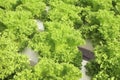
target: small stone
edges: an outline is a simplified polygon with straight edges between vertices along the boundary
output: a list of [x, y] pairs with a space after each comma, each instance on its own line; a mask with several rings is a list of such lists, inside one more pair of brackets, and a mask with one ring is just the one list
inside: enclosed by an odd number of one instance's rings
[[79, 46], [79, 50], [83, 53], [82, 54], [83, 59], [88, 61], [92, 59], [94, 59], [94, 53], [91, 51], [87, 49], [80, 47]]
[[38, 62], [38, 54], [36, 53], [31, 49], [27, 47], [26, 47], [23, 52], [23, 54], [24, 54], [29, 58], [30, 64], [31, 65], [33, 66], [37, 64]]
[[44, 31], [44, 26], [42, 21], [38, 20], [36, 20], [37, 26], [39, 31]]
[[82, 55], [83, 59], [88, 61], [95, 58], [94, 56], [92, 43], [90, 40], [86, 40], [86, 44], [82, 46], [77, 47], [79, 48], [79, 49], [82, 53]]
[[85, 66], [88, 62], [89, 61], [83, 60], [82, 63], [81, 71], [82, 73], [82, 78], [79, 80], [91, 80], [91, 77], [87, 75], [86, 76], [86, 71], [87, 71], [85, 67]]

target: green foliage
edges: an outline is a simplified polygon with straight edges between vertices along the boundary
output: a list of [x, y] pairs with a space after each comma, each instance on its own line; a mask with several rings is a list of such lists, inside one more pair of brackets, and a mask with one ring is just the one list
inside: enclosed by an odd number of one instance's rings
[[24, 80], [24, 79], [28, 80], [32, 79], [37, 80], [74, 80], [72, 79], [78, 80], [81, 75], [79, 72], [79, 69], [70, 64], [66, 63], [60, 63], [62, 64], [57, 63], [56, 64], [53, 60], [45, 58], [42, 58], [39, 63], [35, 66], [33, 70], [27, 70], [27, 69], [19, 73], [17, 73], [17, 75], [13, 78], [16, 80], [22, 80], [20, 79]]
[[[93, 80], [119, 80], [120, 68], [119, 69], [120, 63], [120, 54], [119, 56], [120, 48], [120, 23], [119, 25], [120, 19], [120, 0], [8, 0], [0, 1], [0, 60], [1, 62], [0, 67], [0, 79], [5, 80], [26, 80], [24, 79], [33, 80], [77, 80], [82, 76], [78, 68], [80, 68], [82, 59], [81, 52], [78, 51], [77, 46], [84, 44], [84, 39], [81, 37], [92, 39], [94, 47], [95, 59], [88, 63], [86, 67], [88, 70], [87, 74], [91, 75]], [[32, 67], [29, 65], [28, 58], [20, 53], [22, 52], [25, 47], [30, 47], [39, 54], [39, 60], [38, 64]], [[39, 30], [37, 30], [37, 26], [36, 19], [43, 21], [45, 29], [43, 32], [39, 32]], [[45, 8], [49, 7], [48, 12]]]
[[[52, 20], [56, 21], [60, 21], [64, 22], [68, 21], [69, 24], [69, 21], [76, 22], [74, 21], [79, 21], [80, 19], [80, 17], [78, 15], [80, 8], [75, 6], [76, 5], [67, 4], [62, 1], [57, 0], [59, 1], [55, 0], [56, 1], [52, 2], [49, 3], [51, 7], [51, 9], [48, 13], [48, 15], [50, 19], [50, 20], [54, 21]], [[58, 7], [61, 6], [63, 7]], [[54, 12], [56, 13], [53, 13]]]
[[109, 12], [106, 10], [100, 10], [97, 12], [90, 13], [88, 14], [90, 15], [86, 16], [86, 20], [88, 23], [87, 25], [83, 25], [82, 29], [85, 30], [84, 34], [85, 34], [91, 38], [95, 40], [94, 41], [98, 40], [103, 42], [106, 41], [104, 42], [109, 41], [111, 41], [118, 38], [120, 33], [119, 32], [119, 16], [114, 16], [114, 12]]
[[112, 7], [112, 0], [81, 0], [78, 2], [82, 4], [79, 5], [83, 7], [90, 6], [90, 9], [93, 11], [97, 11], [101, 9], [103, 9], [110, 10]]
[[29, 62], [28, 61], [27, 57], [25, 56], [21, 56], [20, 54], [10, 51], [9, 51], [5, 50], [7, 51], [3, 50], [4, 51], [0, 50], [0, 62], [1, 60], [0, 69], [0, 79], [9, 79], [13, 78], [14, 75], [18, 72], [28, 67]]
[[16, 5], [18, 0], [8, 0], [10, 1], [6, 0], [2, 1], [4, 0], [0, 0], [0, 8], [8, 10], [14, 10], [14, 6]]
[[[81, 54], [78, 50], [77, 46], [81, 45], [85, 42], [84, 41], [81, 34], [78, 30], [74, 29], [76, 23], [81, 25], [83, 23], [82, 22], [78, 14], [79, 14], [80, 7], [76, 6], [75, 5], [76, 1], [72, 1], [68, 0], [67, 1], [63, 0], [64, 1], [49, 0], [47, 3], [47, 0], [13, 0], [9, 1], [5, 0], [4, 1], [0, 1], [0, 49], [0, 62], [1, 60], [0, 69], [0, 79], [3, 80], [27, 80], [25, 79], [32, 80], [73, 80], [73, 79], [77, 80], [81, 77], [81, 73], [79, 69], [81, 67], [81, 63], [82, 59]], [[23, 50], [26, 46], [31, 48], [39, 54], [39, 59], [40, 59], [37, 65], [31, 67], [30, 64], [29, 60], [26, 55], [21, 54]], [[36, 18], [44, 22], [45, 31], [41, 32], [40, 33], [38, 29], [37, 28]], [[50, 9], [47, 13], [46, 8], [48, 5]], [[58, 6], [63, 6], [61, 7]]]
[[43, 11], [44, 12], [46, 7], [45, 3], [39, 0], [21, 0], [21, 2], [22, 4], [18, 6], [17, 6], [16, 10], [18, 10], [23, 11], [21, 10], [30, 11], [31, 12], [33, 17], [37, 18], [41, 18], [42, 16]]
[[61, 0], [64, 2], [70, 4], [76, 5], [77, 4], [79, 0]]
[[[119, 69], [120, 63], [120, 54], [119, 56], [120, 48], [120, 28], [119, 19], [120, 21], [119, 14], [119, 8], [116, 8], [120, 2], [117, 0], [80, 0], [81, 4], [78, 5], [82, 7], [84, 7], [83, 8], [80, 15], [84, 24], [79, 28], [82, 32], [82, 36], [83, 34], [84, 38], [88, 38], [92, 40], [94, 45], [94, 47], [95, 59], [88, 63], [86, 67], [88, 70], [87, 74], [92, 76], [92, 80], [119, 80], [120, 78], [119, 76], [120, 72], [120, 67]], [[101, 4], [102, 3], [104, 4]]]
[[[78, 55], [78, 50], [76, 45], [83, 44], [83, 39], [79, 37], [82, 35], [77, 31], [75, 29], [71, 28], [65, 24], [60, 23], [56, 22], [47, 22], [45, 23], [46, 27], [46, 31], [41, 33], [35, 34], [32, 40], [33, 41], [29, 43], [29, 47], [30, 46], [36, 51], [40, 52], [39, 54], [43, 57], [48, 57], [52, 58], [56, 61], [61, 63], [62, 62], [70, 62], [68, 63], [72, 62], [72, 63], [74, 62], [76, 66], [80, 67], [81, 58], [81, 54], [79, 53]], [[74, 61], [75, 57], [78, 61]], [[80, 58], [77, 58], [78, 57]]]
[[[115, 41], [114, 40], [112, 44], [111, 42], [109, 43], [108, 44], [108, 45], [99, 46], [97, 47], [95, 52], [96, 56], [96, 59], [87, 65], [88, 71], [88, 72], [93, 73], [89, 75], [94, 76], [93, 79], [94, 80], [102, 80], [104, 78], [106, 80], [112, 80], [110, 79], [115, 80], [119, 80], [120, 78], [119, 76], [120, 72], [120, 67], [119, 69], [120, 63], [120, 57], [119, 53], [120, 49], [119, 51], [120, 46], [119, 48], [120, 44], [119, 46], [120, 43]], [[96, 68], [96, 73], [95, 71]]]

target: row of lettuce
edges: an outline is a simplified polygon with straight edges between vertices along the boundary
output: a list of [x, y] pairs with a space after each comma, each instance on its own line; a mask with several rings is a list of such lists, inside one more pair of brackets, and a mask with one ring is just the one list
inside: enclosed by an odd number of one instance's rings
[[79, 28], [81, 31], [81, 27], [83, 31], [82, 33], [85, 38], [90, 38], [92, 41], [95, 49], [94, 50], [95, 55], [95, 59], [91, 61], [91, 62], [87, 64], [86, 68], [88, 69], [88, 74], [91, 75], [93, 80], [119, 80], [120, 78], [119, 74], [120, 74], [120, 39], [120, 5], [120, 1], [118, 0], [81, 0], [81, 4], [82, 3], [80, 6], [84, 7], [84, 10], [82, 12], [82, 19], [84, 22], [84, 24]]
[[[79, 30], [75, 30], [73, 26], [76, 21], [79, 20], [78, 11], [79, 13], [78, 8], [72, 4], [68, 4], [62, 1], [57, 0], [53, 1], [51, 0], [47, 1], [41, 0], [1, 0], [0, 3], [0, 63], [1, 61], [0, 68], [0, 79], [5, 80], [77, 80], [81, 77], [81, 73], [79, 69], [80, 69], [82, 57], [80, 52], [78, 51], [77, 46], [82, 44], [85, 42], [84, 41], [81, 34]], [[28, 47], [32, 49], [39, 54], [39, 62], [34, 66], [30, 66], [29, 60], [26, 55], [19, 54], [27, 47]], [[44, 24], [45, 30], [41, 32], [40, 32], [37, 27], [36, 20], [37, 19], [41, 20]], [[51, 7], [50, 8], [49, 11], [45, 11], [47, 6]], [[68, 7], [72, 9], [71, 10], [67, 10]]]
[[[90, 75], [93, 80], [119, 80], [120, 78], [119, 74], [120, 74], [120, 36], [120, 0], [8, 0], [0, 1], [0, 2], [0, 61], [2, 62], [0, 65], [0, 79], [6, 80], [11, 79], [20, 80], [24, 79], [31, 80], [29, 79], [36, 80], [78, 80], [81, 76], [80, 68], [82, 59], [81, 52], [78, 51], [77, 46], [84, 44], [84, 39], [91, 39], [94, 47], [95, 59], [89, 62], [86, 67], [88, 71], [88, 75]], [[24, 55], [18, 54], [22, 52], [25, 47], [31, 48], [39, 54], [39, 63], [34, 66], [29, 66], [28, 58]], [[35, 20], [37, 19], [43, 21], [45, 27], [45, 31], [41, 32], [38, 31], [37, 26]], [[46, 7], [50, 7], [47, 12]]]

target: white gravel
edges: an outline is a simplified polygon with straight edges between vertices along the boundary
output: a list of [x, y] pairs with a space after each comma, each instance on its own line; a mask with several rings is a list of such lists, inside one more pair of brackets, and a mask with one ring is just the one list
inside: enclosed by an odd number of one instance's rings
[[26, 47], [22, 53], [24, 54], [29, 58], [30, 64], [31, 65], [33, 66], [38, 63], [38, 54], [36, 53], [31, 49], [27, 47]]
[[39, 31], [44, 31], [44, 27], [43, 22], [37, 19], [36, 21], [38, 28]]
[[82, 61], [82, 66], [81, 70], [82, 74], [82, 78], [79, 80], [91, 80], [91, 78], [87, 75], [86, 74], [86, 70], [85, 65], [89, 62], [85, 60]]

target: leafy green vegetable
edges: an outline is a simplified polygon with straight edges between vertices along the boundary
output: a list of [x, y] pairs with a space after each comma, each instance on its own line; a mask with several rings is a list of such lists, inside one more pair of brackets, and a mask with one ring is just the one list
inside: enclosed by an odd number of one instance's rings
[[[5, 80], [19, 80], [23, 79], [48, 80], [74, 80], [72, 79], [78, 80], [81, 76], [80, 68], [82, 59], [81, 52], [79, 52], [77, 46], [81, 45], [85, 42], [84, 41], [81, 34], [78, 30], [74, 29], [74, 25], [75, 25], [80, 22], [81, 25], [82, 23], [78, 14], [80, 9], [78, 6], [75, 6], [75, 2], [67, 1], [55, 1], [49, 0], [51, 1], [45, 2], [48, 0], [14, 0], [8, 1], [4, 0], [6, 1], [0, 1], [0, 50], [0, 61], [2, 62], [0, 65], [0, 79]], [[26, 47], [29, 47], [39, 54], [39, 63], [34, 66], [30, 66], [29, 58], [21, 53]], [[38, 20], [39, 20], [43, 21], [45, 29], [43, 32], [39, 32], [37, 28], [36, 18]], [[49, 5], [50, 9], [47, 13], [46, 8]], [[72, 8], [68, 10], [67, 11], [67, 7]], [[64, 6], [60, 8], [59, 6], [63, 6], [62, 5]]]
[[70, 64], [64, 63], [58, 64], [60, 63], [55, 63], [53, 60], [45, 58], [42, 58], [40, 62], [35, 66], [33, 70], [28, 70], [26, 69], [20, 73], [19, 73], [13, 78], [16, 80], [24, 79], [29, 80], [29, 79], [42, 80], [74, 80], [72, 79], [78, 80], [81, 75], [79, 72], [79, 69]]
[[[92, 76], [92, 80], [119, 80], [120, 68], [119, 69], [120, 63], [120, 54], [119, 56], [120, 48], [120, 23], [119, 25], [120, 19], [120, 0], [8, 0], [1, 0], [0, 3], [0, 63], [1, 61], [0, 68], [0, 79], [5, 80], [22, 80], [26, 79], [31, 80], [29, 79], [36, 80], [78, 80], [81, 76], [81, 72], [78, 70], [81, 68], [82, 54], [78, 50], [77, 46], [84, 44], [84, 39], [91, 39], [93, 43], [94, 47], [95, 59], [89, 62], [86, 67], [88, 71], [87, 74]], [[30, 66], [30, 62], [28, 60], [27, 56], [21, 54], [25, 47], [29, 47], [39, 54], [39, 63], [34, 66]], [[44, 26], [44, 31], [40, 32], [37, 25], [36, 20], [42, 21]], [[49, 10], [47, 11], [47, 7]]]
[[[82, 11], [80, 15], [82, 19], [84, 24], [78, 29], [82, 30], [82, 35], [83, 33], [84, 38], [88, 38], [92, 40], [94, 45], [94, 47], [95, 59], [88, 63], [86, 67], [88, 70], [88, 72], [87, 73], [92, 76], [92, 80], [119, 80], [120, 78], [118, 75], [120, 74], [120, 70], [119, 65], [120, 65], [119, 61], [120, 57], [119, 54], [120, 50], [120, 28], [119, 19], [120, 21], [118, 9], [116, 9], [117, 4], [119, 4], [119, 1], [113, 0], [99, 0], [101, 1], [95, 0], [81, 0], [82, 5], [81, 3], [79, 6], [83, 7]], [[103, 3], [104, 1], [104, 4], [100, 4]]]

